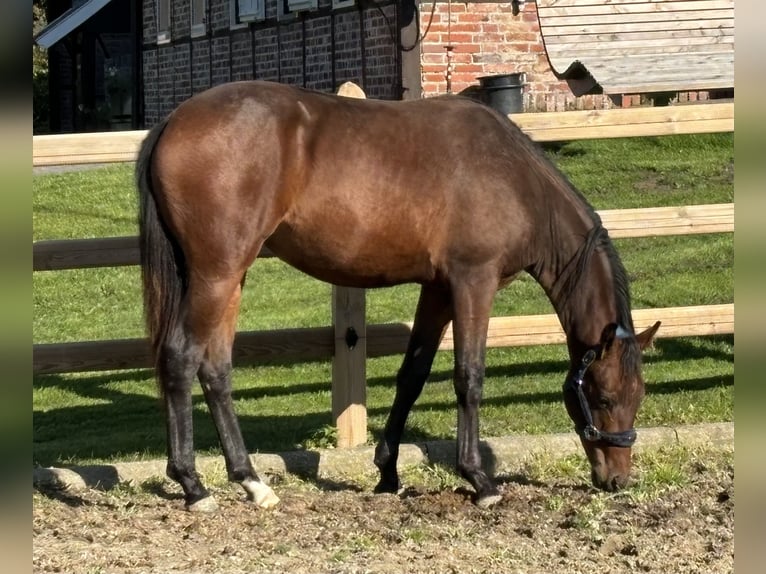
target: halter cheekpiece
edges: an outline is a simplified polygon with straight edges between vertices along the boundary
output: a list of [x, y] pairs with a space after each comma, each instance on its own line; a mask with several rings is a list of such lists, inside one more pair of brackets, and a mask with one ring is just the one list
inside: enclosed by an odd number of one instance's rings
[[571, 391], [576, 393], [585, 421], [585, 426], [576, 426], [575, 431], [585, 440], [591, 442], [601, 441], [612, 446], [623, 447], [630, 447], [635, 443], [637, 436], [636, 430], [632, 428], [628, 430], [614, 433], [599, 430], [594, 425], [590, 407], [583, 389], [584, 377], [587, 370], [597, 357], [595, 349], [589, 349], [583, 357], [580, 367], [577, 372], [564, 383], [563, 388], [564, 392]]

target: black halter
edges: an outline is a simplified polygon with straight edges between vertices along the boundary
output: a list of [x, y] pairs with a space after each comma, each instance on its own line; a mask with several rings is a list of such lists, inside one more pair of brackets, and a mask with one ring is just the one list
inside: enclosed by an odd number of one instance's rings
[[584, 355], [580, 368], [573, 377], [569, 378], [563, 385], [563, 390], [576, 392], [586, 424], [575, 428], [577, 434], [587, 441], [592, 442], [601, 441], [612, 446], [623, 447], [630, 447], [635, 443], [637, 436], [636, 430], [632, 428], [628, 430], [614, 433], [599, 430], [594, 426], [591, 411], [585, 394], [582, 388], [586, 371], [596, 358], [596, 351], [590, 348]]

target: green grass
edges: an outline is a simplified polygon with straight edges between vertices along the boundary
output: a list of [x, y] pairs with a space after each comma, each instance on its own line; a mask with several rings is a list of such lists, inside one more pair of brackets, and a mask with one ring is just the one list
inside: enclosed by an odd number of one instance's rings
[[[733, 202], [733, 139], [731, 134], [575, 142], [546, 148], [550, 156], [597, 209]], [[151, 375], [143, 370], [112, 373], [36, 376], [33, 384], [34, 458], [39, 464], [163, 456], [165, 447], [162, 411]], [[240, 368], [235, 371], [235, 398], [247, 443], [252, 450], [271, 451], [331, 444], [334, 440], [330, 410], [330, 365], [328, 361]], [[33, 339], [37, 343], [143, 336], [138, 268], [117, 268], [34, 273]], [[638, 426], [733, 420], [733, 336], [660, 339], [646, 357], [647, 396], [639, 413]], [[708, 235], [631, 239], [615, 241], [630, 276], [634, 309], [733, 302], [733, 234]], [[566, 350], [560, 345], [489, 350], [481, 428], [483, 436], [570, 430], [571, 425], [562, 405], [560, 390], [566, 368]], [[135, 234], [135, 197], [131, 167], [117, 166], [89, 171], [33, 177], [34, 240]], [[330, 287], [305, 276], [276, 260], [257, 260], [249, 274], [239, 324], [240, 330], [330, 325]], [[454, 438], [456, 419], [451, 379], [451, 353], [438, 354], [432, 376], [410, 418], [405, 440]], [[395, 356], [368, 360], [368, 406], [370, 441], [380, 433], [393, 397], [393, 380], [402, 357]], [[368, 292], [368, 323], [412, 320], [418, 290], [415, 285]], [[495, 316], [553, 312], [539, 285], [525, 275], [498, 294], [493, 311]], [[195, 389], [195, 430], [200, 451], [218, 452], [217, 439], [199, 390]]]

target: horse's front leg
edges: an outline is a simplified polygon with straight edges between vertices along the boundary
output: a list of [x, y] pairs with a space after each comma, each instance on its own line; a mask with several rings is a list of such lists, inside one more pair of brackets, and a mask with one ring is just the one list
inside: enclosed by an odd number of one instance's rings
[[451, 315], [450, 295], [448, 289], [434, 286], [423, 286], [421, 292], [412, 331], [403, 363], [397, 376], [396, 395], [384, 431], [383, 436], [376, 449], [374, 461], [380, 471], [381, 478], [375, 489], [376, 493], [396, 493], [400, 487], [397, 465], [400, 444], [407, 417], [413, 405], [420, 394], [430, 373], [434, 357]]
[[481, 456], [479, 450], [479, 409], [482, 397], [485, 368], [486, 340], [492, 300], [496, 289], [496, 283], [489, 281], [478, 287], [476, 283], [470, 286], [459, 285], [453, 288], [454, 298], [454, 317], [453, 321], [454, 349], [454, 387], [457, 399], [457, 470], [476, 490], [476, 505], [483, 507], [488, 507], [498, 502], [501, 496], [494, 481], [483, 471]]

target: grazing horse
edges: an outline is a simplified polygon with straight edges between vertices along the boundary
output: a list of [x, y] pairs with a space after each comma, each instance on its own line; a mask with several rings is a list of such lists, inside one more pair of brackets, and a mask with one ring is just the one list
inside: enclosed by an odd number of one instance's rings
[[374, 459], [381, 476], [375, 492], [398, 491], [397, 459], [405, 421], [426, 380], [444, 330], [452, 320], [454, 339], [454, 388], [457, 399], [457, 470], [476, 490], [476, 503], [486, 507], [501, 499], [494, 480], [483, 470], [479, 449], [479, 412], [485, 368], [486, 336], [495, 291], [526, 270], [546, 291], [566, 334], [571, 364], [564, 388], [564, 401], [590, 461], [594, 485], [610, 491], [622, 487], [628, 480], [634, 419], [644, 392], [640, 351], [650, 343], [660, 323], [637, 335], [633, 332], [627, 276], [613, 245], [592, 208], [536, 146], [512, 122], [478, 102], [455, 96], [400, 102], [354, 99], [255, 80], [217, 86], [188, 99], [149, 132], [140, 150], [136, 171], [140, 200], [139, 226], [145, 314], [167, 421], [168, 476], [182, 485], [188, 510], [212, 511], [216, 504], [196, 472], [193, 442], [191, 385], [198, 376], [221, 442], [229, 480], [241, 483], [252, 501], [267, 508], [279, 500], [254, 471], [233, 407], [231, 393], [232, 346], [243, 284], [248, 269], [264, 245], [292, 267], [336, 285], [369, 288], [415, 282], [422, 286], [408, 348], [397, 376], [395, 399]]

